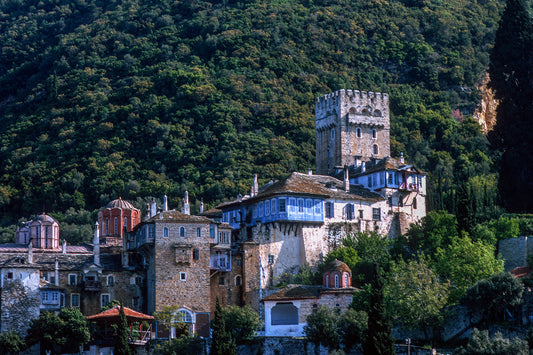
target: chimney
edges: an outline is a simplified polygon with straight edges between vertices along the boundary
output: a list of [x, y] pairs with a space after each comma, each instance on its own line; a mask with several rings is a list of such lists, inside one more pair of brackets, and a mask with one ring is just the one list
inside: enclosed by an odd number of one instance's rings
[[367, 163], [363, 162], [361, 164], [361, 171], [363, 174], [366, 170], [366, 164]]
[[157, 205], [155, 199], [156, 198], [152, 198], [152, 200], [150, 206], [150, 218], [154, 217], [157, 213]]
[[164, 195], [163, 200], [163, 212], [169, 211], [168, 210], [168, 199], [167, 195]]
[[403, 157], [403, 152], [400, 153], [399, 161], [401, 164], [405, 164], [404, 155]]
[[100, 265], [100, 249], [99, 230], [99, 226], [97, 221], [95, 224], [95, 229], [93, 239], [93, 250], [94, 260], [94, 264], [99, 265]]
[[344, 167], [344, 179], [343, 181], [344, 185], [344, 189], [347, 193], [348, 192], [350, 191], [350, 187], [349, 174], [348, 167], [346, 164]]
[[202, 197], [200, 204], [200, 213], [203, 213], [204, 211], [204, 206], [203, 199]]
[[31, 241], [30, 241], [28, 245], [28, 263], [31, 264], [33, 263], [33, 247]]
[[57, 257], [55, 259], [55, 280], [54, 284], [55, 286], [59, 286], [59, 263]]
[[148, 203], [147, 202], [146, 207], [145, 218], [146, 220], [150, 219], [150, 204]]
[[313, 174], [313, 173], [312, 169], [308, 169], [307, 174], [307, 175], [312, 176]]
[[66, 248], [67, 244], [66, 240], [63, 240], [62, 247], [62, 254], [66, 254]]
[[188, 215], [190, 215], [190, 211], [189, 198], [188, 191], [185, 191], [183, 202], [182, 213]]
[[258, 176], [259, 175], [255, 174], [253, 176], [253, 182], [250, 194], [250, 197], [253, 197], [257, 195], [258, 191]]

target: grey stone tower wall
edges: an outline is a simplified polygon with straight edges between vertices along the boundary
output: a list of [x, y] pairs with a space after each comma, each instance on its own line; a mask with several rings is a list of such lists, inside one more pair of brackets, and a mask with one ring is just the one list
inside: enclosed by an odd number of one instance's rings
[[[354, 165], [356, 156], [360, 156], [365, 161], [375, 157], [379, 159], [390, 156], [390, 133], [389, 96], [385, 93], [378, 93], [354, 90], [341, 90], [317, 98], [315, 106], [316, 156], [317, 174], [328, 174], [335, 166]], [[361, 131], [361, 137], [356, 136], [358, 127]], [[374, 145], [377, 145], [378, 151], [374, 153]], [[375, 139], [373, 135], [374, 129], [376, 133]]]

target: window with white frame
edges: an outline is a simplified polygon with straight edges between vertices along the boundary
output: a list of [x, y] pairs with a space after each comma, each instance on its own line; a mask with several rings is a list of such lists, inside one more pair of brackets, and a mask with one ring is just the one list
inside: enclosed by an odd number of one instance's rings
[[180, 271], [179, 276], [180, 281], [185, 281], [187, 280], [187, 276], [185, 272], [181, 272]]
[[72, 294], [71, 295], [71, 307], [79, 307], [80, 305], [80, 295], [78, 293], [74, 293]]
[[372, 219], [375, 220], [381, 220], [381, 209], [379, 208], [373, 208], [372, 211]]

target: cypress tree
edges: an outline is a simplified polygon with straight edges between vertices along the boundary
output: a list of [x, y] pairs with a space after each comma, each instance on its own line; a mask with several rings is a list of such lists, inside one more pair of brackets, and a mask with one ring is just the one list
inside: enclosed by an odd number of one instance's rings
[[369, 355], [394, 355], [394, 341], [391, 334], [392, 330], [392, 325], [390, 319], [386, 314], [383, 290], [383, 281], [380, 269], [374, 263], [373, 270], [373, 277], [371, 283], [370, 308], [368, 315], [368, 327], [366, 339], [363, 345], [363, 353]]
[[117, 336], [115, 340], [114, 354], [119, 355], [133, 355], [128, 341], [129, 338], [128, 333], [128, 326], [122, 302], [121, 302], [119, 310], [119, 322], [117, 328]]
[[232, 355], [236, 354], [236, 346], [234, 342], [231, 337], [231, 335], [227, 329], [225, 324], [225, 320], [222, 313], [222, 309], [220, 305], [218, 296], [216, 300], [216, 305], [214, 319], [211, 325], [212, 331], [212, 343], [211, 345], [210, 354], [215, 355]]
[[501, 153], [499, 189], [503, 205], [509, 212], [533, 212], [533, 201], [530, 197], [533, 193], [533, 157], [531, 153], [533, 148], [533, 106], [532, 102], [533, 92], [533, 25], [523, 0], [508, 0], [497, 31], [494, 47], [491, 56], [489, 71], [491, 80], [490, 85], [493, 90], [498, 101], [497, 123], [490, 137], [493, 148]]

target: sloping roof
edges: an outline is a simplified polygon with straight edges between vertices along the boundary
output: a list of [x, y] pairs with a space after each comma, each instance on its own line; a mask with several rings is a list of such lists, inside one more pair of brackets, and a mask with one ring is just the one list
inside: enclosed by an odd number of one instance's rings
[[338, 260], [339, 259], [334, 259], [333, 261], [329, 262], [326, 266], [324, 271], [331, 272], [336, 271], [347, 272], [351, 274], [351, 270], [348, 266], [348, 265], [343, 262]]
[[[392, 170], [405, 170], [410, 171], [414, 173], [421, 174], [425, 175], [426, 173], [417, 168], [412, 165], [402, 163], [397, 159], [390, 157], [385, 157], [385, 158], [377, 160], [378, 159], [365, 162], [365, 170], [363, 173], [361, 165], [357, 166], [349, 166], [349, 172], [350, 178], [360, 175], [364, 175], [375, 172], [379, 171]], [[337, 172], [336, 176], [340, 176], [344, 173], [342, 171], [338, 173]]]
[[519, 278], [529, 277], [532, 271], [531, 267], [527, 266], [522, 266], [524, 267], [517, 267], [510, 271], [510, 272], [514, 277]]
[[263, 298], [262, 301], [280, 301], [285, 300], [306, 299], [310, 299], [319, 298], [321, 292], [324, 288], [322, 286], [300, 285], [294, 285], [292, 284], [287, 286], [279, 291], [269, 296]]
[[[115, 319], [118, 320], [119, 314], [120, 306], [115, 306], [115, 307], [100, 313], [90, 316], [86, 317], [86, 319], [92, 321], [111, 320]], [[154, 320], [154, 317], [131, 309], [127, 307], [124, 307], [124, 312], [127, 319], [140, 320]]]
[[115, 208], [126, 209], [136, 209], [131, 203], [125, 200], [122, 200], [119, 196], [119, 199], [116, 199], [111, 201], [107, 204], [105, 208], [111, 209]]
[[185, 214], [175, 210], [165, 211], [161, 212], [148, 220], [147, 222], [160, 221], [178, 222], [195, 223], [213, 223], [214, 221], [204, 216], [192, 215]]
[[259, 193], [255, 196], [236, 200], [224, 203], [217, 206], [220, 209], [244, 202], [244, 203], [253, 202], [279, 195], [292, 195], [313, 196], [325, 198], [332, 198], [350, 200], [378, 201], [385, 199], [379, 194], [371, 191], [360, 185], [351, 185], [349, 192], [344, 190], [344, 186], [342, 181], [333, 177], [325, 175], [313, 175], [294, 172], [281, 180], [270, 182], [259, 189]]

